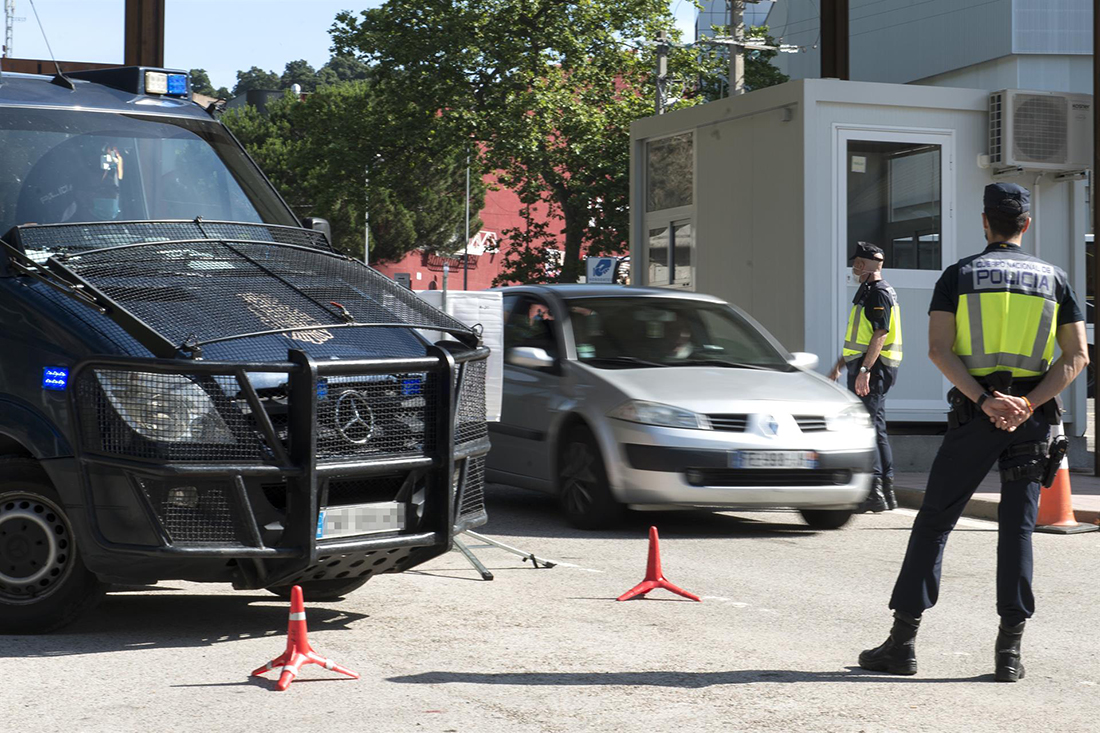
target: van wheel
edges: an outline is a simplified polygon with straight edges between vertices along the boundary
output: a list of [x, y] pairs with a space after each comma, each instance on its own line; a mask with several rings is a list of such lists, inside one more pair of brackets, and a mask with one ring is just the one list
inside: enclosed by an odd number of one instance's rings
[[[302, 587], [304, 600], [323, 602], [337, 600], [361, 587], [368, 582], [369, 578], [362, 578], [304, 581], [298, 584]], [[293, 585], [271, 586], [267, 590], [284, 599], [289, 599]]]
[[826, 530], [839, 529], [848, 523], [854, 512], [851, 510], [825, 510], [803, 509], [799, 511], [806, 523], [812, 528]]
[[39, 634], [55, 630], [75, 620], [94, 606], [105, 593], [107, 586], [84, 566], [70, 522], [59, 496], [36, 461], [25, 458], [0, 459], [0, 634]]
[[559, 461], [559, 500], [561, 507], [571, 524], [582, 529], [599, 529], [617, 525], [625, 517], [625, 507], [616, 501], [611, 493], [603, 461], [595, 438], [587, 427], [579, 426], [572, 429], [562, 449]]

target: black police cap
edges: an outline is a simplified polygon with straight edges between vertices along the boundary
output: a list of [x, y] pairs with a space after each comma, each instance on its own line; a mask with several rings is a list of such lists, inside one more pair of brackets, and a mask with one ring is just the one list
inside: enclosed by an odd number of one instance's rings
[[984, 191], [984, 208], [986, 212], [996, 212], [1011, 216], [1017, 216], [1030, 212], [1030, 192], [1021, 186], [1011, 183], [994, 183], [987, 186]]
[[884, 261], [884, 254], [882, 249], [872, 244], [864, 242], [857, 242], [854, 254], [848, 259], [849, 263], [857, 257], [871, 260]]

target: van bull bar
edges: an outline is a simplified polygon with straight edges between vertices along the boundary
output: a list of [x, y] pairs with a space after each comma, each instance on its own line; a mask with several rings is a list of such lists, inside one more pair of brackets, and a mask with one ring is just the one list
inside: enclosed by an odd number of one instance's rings
[[[425, 358], [316, 361], [302, 351], [291, 350], [285, 363], [233, 363], [167, 359], [97, 358], [78, 365], [72, 372], [71, 406], [78, 423], [77, 457], [95, 541], [109, 549], [139, 555], [237, 559], [242, 577], [235, 586], [250, 588], [396, 572], [449, 550], [455, 532], [484, 520], [483, 486], [484, 456], [489, 447], [484, 417], [485, 347], [457, 354], [434, 345]], [[369, 526], [366, 534], [326, 538], [318, 520], [341, 507], [352, 507], [350, 523]], [[115, 508], [133, 504], [111, 494], [127, 490], [135, 492], [147, 514], [143, 518]], [[142, 527], [151, 527], [140, 544], [118, 540], [138, 536]], [[270, 383], [274, 375], [280, 387], [257, 389], [253, 382]], [[207, 408], [195, 416], [195, 405]]]

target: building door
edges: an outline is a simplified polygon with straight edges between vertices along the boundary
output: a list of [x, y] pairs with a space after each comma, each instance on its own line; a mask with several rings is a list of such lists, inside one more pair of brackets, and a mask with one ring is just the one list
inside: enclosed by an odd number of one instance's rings
[[890, 421], [940, 422], [944, 420], [944, 395], [950, 384], [927, 358], [927, 310], [933, 289], [943, 269], [957, 259], [954, 214], [953, 132], [947, 131], [901, 130], [840, 126], [836, 127], [838, 227], [834, 257], [838, 281], [846, 282], [838, 300], [836, 343], [843, 342], [843, 325], [847, 320], [858, 285], [848, 262], [858, 240], [881, 246], [885, 254], [884, 276], [897, 292], [902, 314], [903, 350], [905, 356], [896, 385], [889, 392], [886, 415]]

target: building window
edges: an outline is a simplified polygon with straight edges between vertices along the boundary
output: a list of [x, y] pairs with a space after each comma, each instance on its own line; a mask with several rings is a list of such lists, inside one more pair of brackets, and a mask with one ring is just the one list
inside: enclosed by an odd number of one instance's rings
[[885, 267], [893, 269], [942, 270], [942, 147], [934, 144], [849, 140], [847, 154], [848, 210], [848, 237], [846, 257], [854, 253], [856, 241], [865, 241], [881, 247], [885, 254]]
[[692, 290], [694, 283], [694, 240], [693, 227], [690, 220], [674, 221], [668, 225], [649, 229], [647, 284], [655, 286], [666, 286]]
[[693, 175], [694, 171], [693, 136], [691, 132], [648, 142], [646, 160], [646, 211], [651, 212], [693, 205]]

